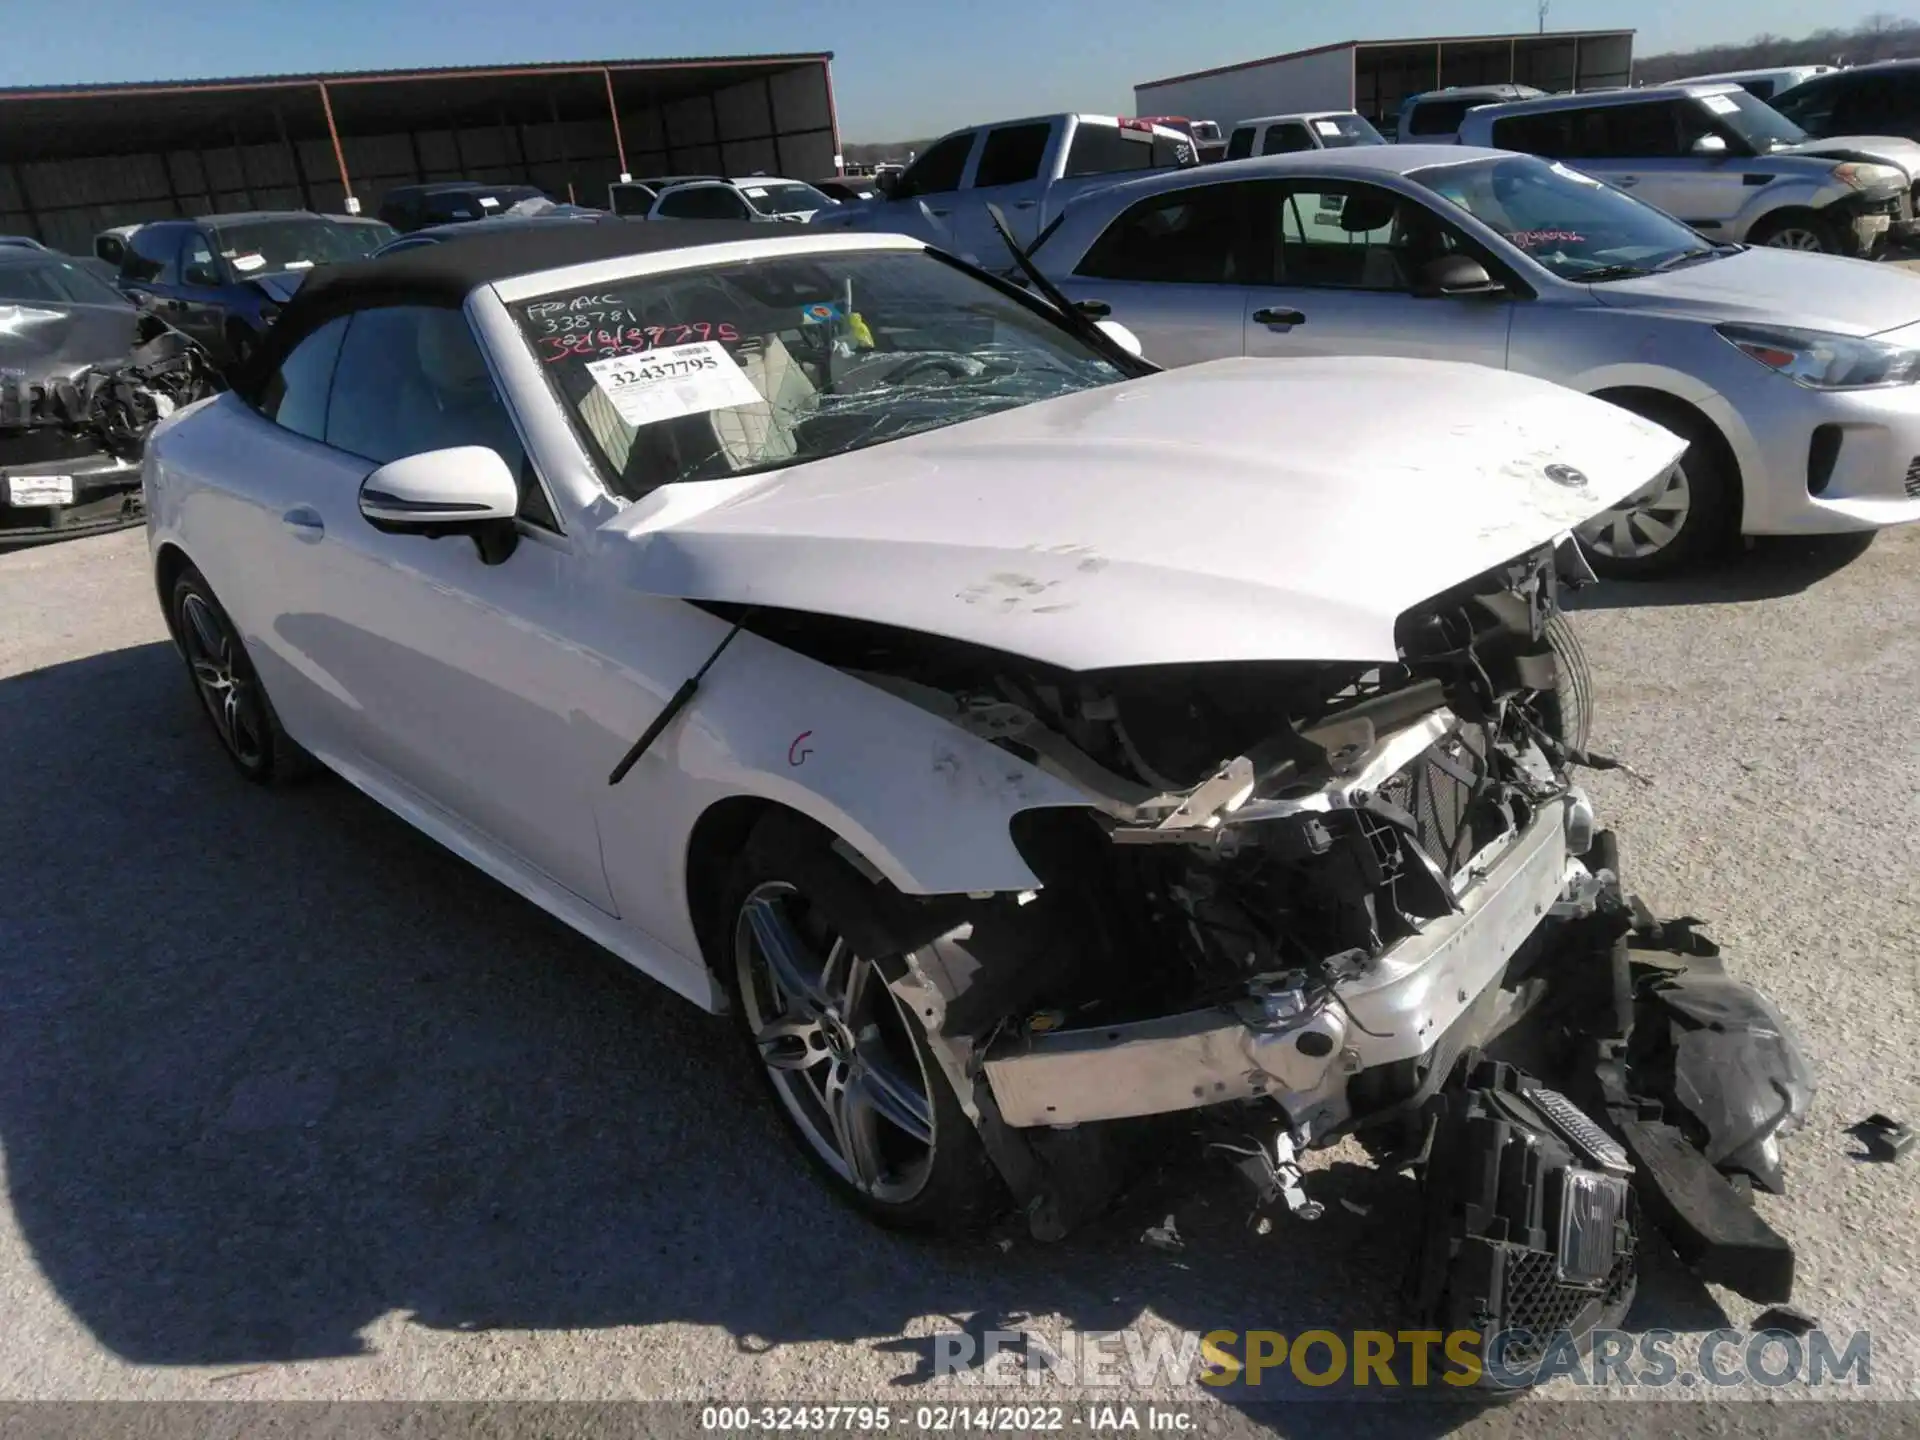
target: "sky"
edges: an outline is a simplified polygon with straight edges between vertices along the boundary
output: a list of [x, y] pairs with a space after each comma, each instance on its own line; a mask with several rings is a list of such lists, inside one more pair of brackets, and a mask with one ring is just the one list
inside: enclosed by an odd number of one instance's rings
[[[1126, 113], [1137, 82], [1340, 40], [1524, 31], [1537, 28], [1536, 0], [1342, 0], [1310, 7], [1282, 0], [1081, 0], [725, 0], [704, 4], [583, 0], [220, 0], [90, 0], [26, 12], [29, 0], [0, 0], [0, 14], [19, 6], [0, 44], [0, 86], [566, 60], [830, 51], [842, 139], [858, 142], [918, 138], [997, 118], [1069, 111]], [[1548, 29], [1636, 28], [1636, 54], [1853, 24], [1889, 7], [1887, 0], [1691, 0], [1552, 0]]]

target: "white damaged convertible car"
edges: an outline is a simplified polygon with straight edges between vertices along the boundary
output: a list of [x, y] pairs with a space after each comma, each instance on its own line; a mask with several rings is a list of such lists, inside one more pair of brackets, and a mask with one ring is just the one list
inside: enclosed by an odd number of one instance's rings
[[[1268, 1201], [1311, 1219], [1296, 1154], [1354, 1133], [1428, 1192], [1416, 1303], [1451, 1329], [1578, 1328], [1619, 1313], [1632, 1293], [1638, 1226], [1651, 1218], [1702, 1273], [1762, 1300], [1788, 1297], [1793, 1255], [1738, 1189], [1781, 1187], [1777, 1140], [1803, 1113], [1812, 1085], [1787, 1027], [1686, 924], [1659, 925], [1619, 891], [1614, 845], [1569, 774], [1584, 763], [1590, 680], [1555, 599], [1581, 565], [1567, 532], [1671, 467], [1682, 442], [1644, 420], [1545, 382], [1470, 366], [1390, 359], [1230, 360], [1160, 374], [1091, 322], [906, 239], [667, 224], [517, 231], [314, 272], [234, 392], [181, 412], [148, 445], [145, 479], [157, 594], [222, 744], [246, 776], [277, 781], [315, 759], [496, 878], [700, 1006], [730, 1013], [804, 1150], [835, 1186], [885, 1223], [954, 1230], [1018, 1209], [1043, 1237], [1085, 1220], [1169, 1143], [1230, 1156]], [[1549, 1038], [1550, 1074], [1502, 1056], [1523, 1035]]]

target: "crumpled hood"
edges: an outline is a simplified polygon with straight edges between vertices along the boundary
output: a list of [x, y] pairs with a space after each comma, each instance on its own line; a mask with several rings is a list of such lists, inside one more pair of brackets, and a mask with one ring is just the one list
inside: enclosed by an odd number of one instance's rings
[[1544, 381], [1465, 364], [1350, 356], [1344, 359], [1222, 360], [1060, 398], [757, 477], [698, 512], [689, 485], [668, 486], [608, 523], [609, 539], [631, 543], [626, 582], [644, 593], [771, 606], [874, 621], [990, 647], [1074, 670], [1180, 662], [1278, 659], [1391, 660], [1395, 618], [1409, 607], [1561, 534], [1662, 473], [1684, 448], [1675, 436], [1620, 409]]
[[1776, 153], [1799, 154], [1827, 157], [1831, 156], [1837, 160], [1858, 159], [1893, 165], [1906, 173], [1910, 182], [1920, 178], [1920, 143], [1902, 137], [1845, 135], [1810, 140], [1788, 147]]
[[1686, 265], [1661, 274], [1588, 286], [1590, 295], [1603, 305], [1686, 315], [1712, 322], [1741, 321], [1792, 326], [1858, 336], [1875, 334], [1920, 320], [1920, 275], [1896, 265], [1757, 246], [1718, 259]]
[[32, 384], [68, 378], [92, 366], [125, 360], [134, 342], [139, 312], [132, 306], [36, 302], [28, 303], [0, 303], [0, 379]]
[[271, 300], [283, 305], [289, 301], [305, 279], [307, 270], [295, 270], [251, 275], [244, 278], [262, 292]]

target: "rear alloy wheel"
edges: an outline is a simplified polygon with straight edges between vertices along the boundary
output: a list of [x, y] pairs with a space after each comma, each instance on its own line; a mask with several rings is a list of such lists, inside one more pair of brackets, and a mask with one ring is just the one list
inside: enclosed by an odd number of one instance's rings
[[808, 1157], [842, 1195], [882, 1223], [897, 1228], [949, 1233], [977, 1229], [1004, 1209], [1008, 1197], [974, 1127], [961, 1108], [914, 1012], [893, 992], [879, 966], [846, 933], [871, 929], [867, 915], [835, 915], [808, 891], [828, 867], [834, 867], [833, 905], [858, 907], [861, 888], [870, 884], [830, 850], [831, 836], [799, 818], [779, 813], [762, 822], [737, 860], [727, 899], [724, 961], [739, 1026], [789, 1125]]
[[311, 768], [311, 759], [285, 735], [230, 619], [198, 571], [188, 568], [176, 580], [172, 594], [173, 625], [195, 690], [225, 752], [244, 776], [260, 784], [297, 777]]

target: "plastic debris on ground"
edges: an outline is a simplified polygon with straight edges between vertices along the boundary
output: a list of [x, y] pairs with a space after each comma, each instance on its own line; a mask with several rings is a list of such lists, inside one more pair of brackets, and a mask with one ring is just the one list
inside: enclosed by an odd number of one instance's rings
[[1860, 1157], [1883, 1163], [1890, 1163], [1901, 1158], [1914, 1144], [1915, 1136], [1911, 1127], [1884, 1114], [1876, 1113], [1848, 1128], [1848, 1132], [1865, 1147], [1865, 1154]]
[[1141, 1237], [1141, 1243], [1164, 1252], [1176, 1252], [1184, 1249], [1184, 1242], [1178, 1234], [1174, 1216], [1170, 1213], [1160, 1225], [1148, 1227]]

